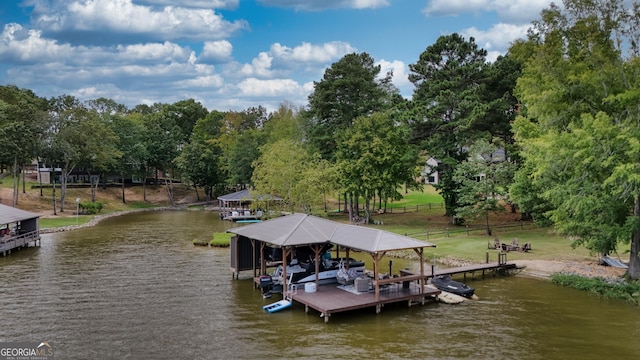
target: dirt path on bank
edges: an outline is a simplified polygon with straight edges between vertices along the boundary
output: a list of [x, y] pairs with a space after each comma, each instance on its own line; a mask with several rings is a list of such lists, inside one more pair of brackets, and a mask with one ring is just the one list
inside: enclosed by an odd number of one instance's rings
[[625, 269], [616, 268], [608, 266], [599, 265], [596, 261], [564, 261], [542, 260], [519, 260], [515, 261], [518, 266], [524, 267], [522, 274], [529, 276], [541, 278], [547, 278], [556, 273], [560, 273], [573, 274], [588, 277], [598, 277], [608, 279], [617, 279], [624, 275]]

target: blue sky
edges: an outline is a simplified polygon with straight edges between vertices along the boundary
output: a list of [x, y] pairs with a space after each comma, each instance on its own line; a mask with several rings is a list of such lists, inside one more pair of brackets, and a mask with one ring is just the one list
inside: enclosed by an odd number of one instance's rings
[[524, 37], [530, 24], [551, 1], [543, 0], [14, 0], [5, 0], [0, 5], [0, 84], [27, 88], [44, 97], [71, 95], [83, 100], [105, 97], [132, 107], [138, 104], [169, 103], [192, 98], [211, 110], [239, 110], [261, 105], [272, 111], [284, 102], [304, 107], [315, 80], [320, 82], [326, 68], [347, 54], [368, 52], [385, 71], [393, 70], [395, 84], [404, 96], [410, 97], [414, 86], [407, 80], [408, 68], [439, 36], [456, 32], [467, 38], [473, 36], [479, 46], [487, 50], [490, 61], [503, 54], [514, 39]]

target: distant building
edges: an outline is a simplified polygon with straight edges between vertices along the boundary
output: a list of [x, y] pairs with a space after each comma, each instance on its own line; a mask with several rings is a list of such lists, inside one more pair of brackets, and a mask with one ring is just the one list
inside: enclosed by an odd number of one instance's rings
[[422, 178], [424, 183], [434, 185], [438, 184], [440, 179], [439, 174], [436, 169], [440, 162], [436, 159], [434, 157], [430, 157], [426, 162], [423, 171], [421, 172]]
[[[439, 184], [440, 179], [440, 175], [437, 170], [440, 163], [440, 161], [433, 157], [429, 157], [426, 161], [423, 171], [421, 172], [423, 183], [428, 184], [435, 185]], [[501, 148], [490, 154], [482, 155], [477, 155], [489, 161], [489, 159], [493, 162], [502, 162], [507, 161], [506, 153], [505, 149]], [[477, 178], [480, 182], [485, 176], [485, 174], [478, 174]]]

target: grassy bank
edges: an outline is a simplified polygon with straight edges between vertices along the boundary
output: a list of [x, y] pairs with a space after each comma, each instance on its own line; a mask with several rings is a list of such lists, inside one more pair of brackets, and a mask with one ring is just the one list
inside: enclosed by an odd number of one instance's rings
[[[383, 230], [406, 235], [422, 240], [427, 240], [436, 244], [437, 248], [427, 250], [430, 256], [443, 257], [452, 257], [473, 262], [484, 261], [487, 251], [493, 261], [497, 256], [497, 250], [487, 250], [487, 243], [493, 242], [493, 236], [485, 235], [484, 224], [480, 221], [468, 220], [465, 226], [451, 226], [445, 216], [441, 196], [430, 186], [425, 186], [423, 191], [411, 191], [405, 194], [402, 200], [387, 203], [386, 213], [382, 214], [375, 213], [372, 219], [380, 225], [369, 225]], [[561, 260], [582, 260], [589, 257], [588, 251], [583, 248], [572, 249], [568, 238], [555, 235], [550, 229], [541, 229], [529, 224], [519, 222], [519, 215], [506, 212], [499, 214], [493, 214], [490, 219], [492, 234], [504, 242], [510, 242], [517, 237], [520, 243], [531, 242], [533, 251], [527, 253], [511, 252], [508, 256], [509, 260], [526, 259]], [[40, 228], [51, 228], [84, 224], [93, 219], [94, 215], [75, 215], [76, 206], [75, 199], [80, 198], [81, 202], [90, 201], [91, 193], [89, 188], [69, 188], [67, 192], [64, 211], [53, 215], [53, 193], [51, 188], [39, 189], [36, 183], [27, 183], [23, 194], [21, 185], [17, 207], [30, 211], [41, 213]], [[147, 186], [145, 202], [142, 186], [127, 188], [125, 194], [126, 203], [122, 203], [122, 191], [120, 187], [97, 188], [96, 201], [101, 202], [103, 206], [100, 214], [105, 214], [136, 209], [169, 205], [166, 189], [162, 186]], [[195, 191], [178, 184], [174, 184], [174, 198], [176, 203], [193, 203], [197, 201]], [[10, 204], [13, 184], [11, 177], [4, 177], [0, 186], [0, 201], [5, 204]], [[333, 213], [330, 219], [343, 222], [348, 222], [347, 214]], [[328, 208], [338, 209], [339, 204], [335, 199], [328, 202]], [[59, 202], [60, 188], [55, 192]]]
[[551, 278], [552, 282], [559, 285], [572, 287], [577, 289], [595, 294], [604, 298], [631, 303], [635, 305], [640, 305], [640, 282], [610, 282], [601, 278], [587, 278], [582, 276], [567, 274], [554, 274]]

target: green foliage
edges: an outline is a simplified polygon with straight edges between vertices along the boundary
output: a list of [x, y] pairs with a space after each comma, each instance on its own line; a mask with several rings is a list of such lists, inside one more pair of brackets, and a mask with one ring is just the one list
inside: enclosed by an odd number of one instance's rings
[[458, 202], [457, 196], [460, 185], [453, 177], [453, 173], [458, 164], [467, 158], [465, 147], [478, 137], [475, 130], [477, 124], [486, 118], [488, 107], [487, 100], [481, 96], [486, 90], [486, 50], [478, 48], [473, 38], [466, 40], [456, 33], [439, 37], [436, 42], [424, 51], [417, 62], [409, 65], [411, 72], [408, 79], [415, 85], [412, 111], [404, 115], [413, 130], [413, 141], [418, 144], [430, 155], [440, 162], [436, 169], [441, 175], [438, 187], [445, 200], [446, 214], [453, 218]]
[[486, 233], [490, 234], [489, 214], [504, 211], [504, 199], [507, 193], [507, 187], [512, 181], [515, 166], [504, 157], [504, 151], [500, 156], [499, 148], [483, 140], [478, 140], [469, 149], [469, 159], [459, 164], [454, 172], [454, 180], [461, 184], [458, 193], [458, 206], [455, 214], [460, 218], [485, 218]]
[[348, 128], [339, 138], [337, 158], [340, 183], [344, 192], [358, 196], [362, 196], [365, 200], [365, 215], [368, 221], [371, 211], [370, 200], [376, 195], [385, 200], [401, 198], [401, 194], [397, 190], [400, 185], [404, 184], [417, 189], [416, 177], [417, 151], [407, 143], [407, 129], [403, 126], [398, 124], [386, 113], [375, 113], [370, 116], [357, 118], [352, 127]]
[[165, 170], [169, 168], [178, 154], [179, 146], [183, 138], [182, 130], [171, 113], [167, 106], [163, 106], [161, 111], [144, 116], [145, 134], [145, 141], [147, 149], [147, 157], [146, 164], [159, 170]]
[[[619, 0], [602, 1], [566, 0], [563, 7], [553, 5], [542, 13], [542, 19], [533, 26], [527, 45], [519, 44], [517, 50], [531, 55], [526, 62], [517, 86], [519, 98], [526, 107], [522, 117], [517, 120], [515, 126], [516, 138], [521, 146], [528, 179], [520, 178], [520, 186], [531, 180], [531, 191], [539, 191], [543, 200], [552, 208], [546, 213], [562, 233], [577, 238], [576, 245], [583, 244], [590, 249], [603, 253], [615, 251], [619, 243], [632, 241], [629, 274], [636, 279], [640, 277], [640, 260], [638, 256], [640, 229], [636, 217], [640, 216], [640, 148], [638, 140], [640, 136], [640, 115], [638, 111], [640, 63], [637, 59], [639, 30], [635, 25], [640, 17], [640, 8]], [[632, 57], [623, 56], [631, 50]]]
[[231, 237], [235, 234], [227, 233], [214, 233], [212, 238], [209, 243], [210, 246], [221, 247], [226, 247], [230, 246], [230, 241]]
[[552, 282], [559, 285], [572, 287], [580, 290], [597, 294], [602, 297], [610, 299], [628, 302], [636, 305], [640, 305], [640, 282], [621, 282], [613, 283], [601, 278], [589, 278], [576, 275], [566, 274], [554, 274], [551, 278]]
[[299, 211], [310, 212], [312, 208], [319, 206], [322, 202], [324, 196], [333, 182], [332, 167], [316, 154], [309, 155], [301, 144], [284, 138], [272, 144], [267, 144], [261, 148], [261, 156], [253, 163], [254, 168], [252, 181], [258, 194], [265, 195], [278, 195], [284, 200], [279, 204], [288, 211]]
[[356, 54], [352, 53], [345, 56], [325, 71], [323, 78], [320, 82], [314, 82], [315, 87], [314, 91], [309, 97], [309, 108], [306, 115], [309, 120], [307, 131], [308, 139], [315, 152], [319, 152], [323, 158], [332, 160], [336, 150], [337, 137], [344, 131], [352, 125], [356, 118], [369, 115], [377, 111], [383, 111], [391, 107], [390, 100], [397, 91], [391, 84], [391, 74], [387, 74], [383, 78], [379, 79], [381, 67], [374, 64], [374, 59], [367, 53]]
[[104, 205], [100, 202], [81, 202], [79, 205], [80, 211], [81, 213], [86, 214], [95, 214], [99, 213], [102, 209]]

